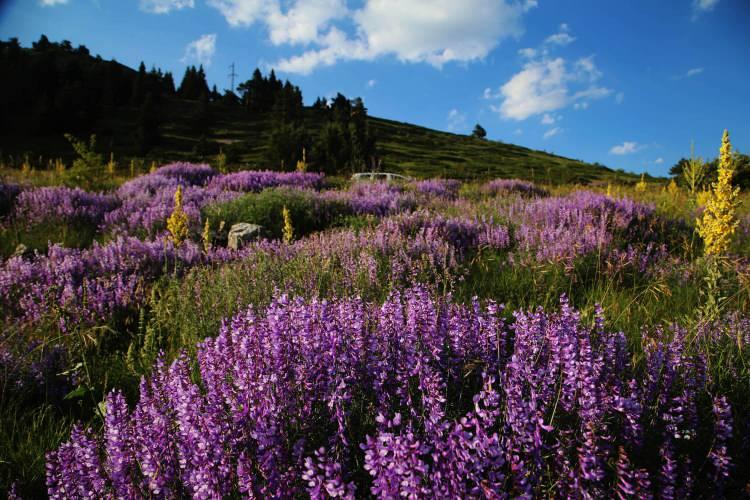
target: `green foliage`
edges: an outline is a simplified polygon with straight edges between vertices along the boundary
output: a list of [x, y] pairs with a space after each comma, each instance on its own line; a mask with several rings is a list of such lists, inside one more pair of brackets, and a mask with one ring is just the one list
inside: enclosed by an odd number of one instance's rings
[[279, 188], [265, 190], [259, 193], [248, 194], [232, 201], [212, 205], [204, 209], [204, 217], [208, 217], [213, 226], [224, 220], [227, 227], [240, 222], [246, 222], [261, 225], [272, 236], [280, 239], [283, 235], [284, 220], [283, 213], [285, 205], [294, 224], [295, 236], [300, 237], [327, 228], [351, 212], [349, 207], [342, 202], [323, 200], [317, 195], [294, 189]]
[[69, 186], [79, 186], [85, 189], [90, 190], [100, 189], [104, 187], [108, 187], [105, 164], [103, 155], [95, 151], [96, 143], [96, 135], [91, 135], [88, 144], [70, 134], [65, 134], [65, 138], [67, 139], [77, 155], [71, 168], [67, 169], [64, 173], [64, 183]]
[[486, 132], [486, 131], [480, 124], [476, 124], [472, 132], [472, 137], [482, 139], [486, 138], [487, 133]]
[[57, 243], [70, 248], [88, 248], [97, 237], [97, 226], [78, 221], [74, 224], [63, 223], [58, 221], [50, 221], [27, 227], [23, 221], [14, 221], [8, 225], [0, 228], [0, 256], [9, 257], [21, 243], [30, 251], [36, 250], [42, 253], [46, 253], [49, 243]]
[[271, 166], [274, 170], [291, 171], [295, 170], [296, 165], [302, 158], [302, 151], [306, 149], [309, 145], [309, 140], [306, 131], [303, 127], [293, 123], [281, 123], [275, 127], [271, 134], [269, 139], [265, 157], [267, 165]]

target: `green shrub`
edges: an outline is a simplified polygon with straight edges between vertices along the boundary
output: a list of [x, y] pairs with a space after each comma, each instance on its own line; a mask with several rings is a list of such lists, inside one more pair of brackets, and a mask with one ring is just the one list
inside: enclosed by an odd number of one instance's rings
[[223, 220], [228, 230], [232, 224], [244, 222], [262, 225], [268, 235], [278, 238], [282, 237], [284, 221], [282, 214], [284, 206], [289, 210], [296, 237], [301, 237], [316, 231], [325, 229], [351, 214], [350, 207], [342, 202], [325, 199], [317, 193], [285, 188], [277, 188], [245, 195], [232, 201], [210, 205], [203, 210], [204, 218], [208, 217], [213, 227], [217, 227]]

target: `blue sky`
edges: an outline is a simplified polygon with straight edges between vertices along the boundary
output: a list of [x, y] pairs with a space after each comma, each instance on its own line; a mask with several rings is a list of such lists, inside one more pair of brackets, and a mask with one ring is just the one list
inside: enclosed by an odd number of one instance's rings
[[234, 62], [240, 81], [248, 79], [254, 67], [276, 68], [277, 74], [300, 86], [306, 102], [341, 92], [350, 97], [361, 96], [373, 115], [466, 134], [479, 122], [491, 138], [637, 172], [661, 175], [681, 157], [689, 155], [691, 139], [699, 156], [716, 157], [723, 129], [728, 128], [736, 149], [750, 154], [750, 11], [748, 0], [603, 0], [145, 0], [0, 0], [0, 38], [18, 37], [25, 46], [44, 33], [53, 41], [67, 40], [136, 68], [140, 61], [172, 71], [178, 84], [187, 64], [204, 63], [209, 81], [220, 89], [229, 88], [229, 65]]

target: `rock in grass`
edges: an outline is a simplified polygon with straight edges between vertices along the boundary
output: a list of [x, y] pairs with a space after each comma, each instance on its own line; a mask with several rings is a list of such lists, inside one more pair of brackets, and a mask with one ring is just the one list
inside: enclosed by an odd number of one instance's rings
[[260, 225], [248, 223], [238, 223], [231, 226], [228, 236], [228, 248], [235, 250], [242, 248], [247, 242], [257, 239], [261, 236], [263, 229]]

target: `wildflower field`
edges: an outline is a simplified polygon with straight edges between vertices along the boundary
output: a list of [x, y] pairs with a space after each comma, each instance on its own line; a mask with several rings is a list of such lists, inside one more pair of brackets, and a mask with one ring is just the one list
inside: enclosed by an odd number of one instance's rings
[[[71, 187], [0, 183], [0, 322], [0, 495], [63, 498], [397, 498], [543, 498], [547, 497], [632, 498], [742, 497], [750, 491], [750, 197], [731, 188], [731, 146], [725, 134], [717, 182], [705, 191], [653, 184], [554, 187], [507, 178], [476, 184], [436, 178], [402, 183], [349, 182], [310, 172], [242, 171], [222, 174], [205, 164], [174, 163], [130, 179], [111, 191], [93, 192]], [[241, 222], [262, 225], [262, 236], [236, 249], [227, 246], [230, 227]]]

